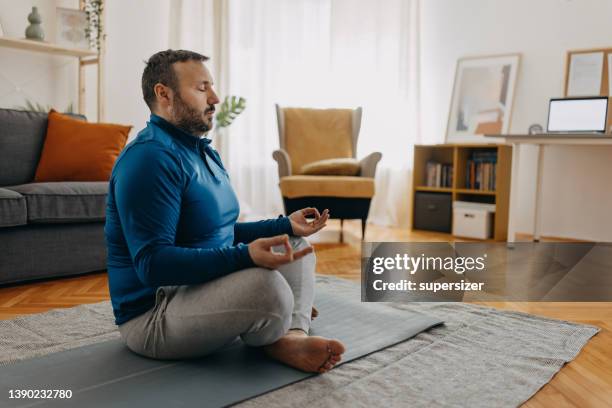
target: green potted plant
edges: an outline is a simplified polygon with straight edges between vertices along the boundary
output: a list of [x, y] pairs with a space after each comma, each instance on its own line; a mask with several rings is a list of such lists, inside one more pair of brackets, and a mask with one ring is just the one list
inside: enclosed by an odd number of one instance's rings
[[243, 97], [233, 96], [227, 96], [222, 103], [216, 116], [216, 126], [217, 130], [220, 130], [231, 125], [236, 118], [243, 112], [246, 107], [246, 101]]

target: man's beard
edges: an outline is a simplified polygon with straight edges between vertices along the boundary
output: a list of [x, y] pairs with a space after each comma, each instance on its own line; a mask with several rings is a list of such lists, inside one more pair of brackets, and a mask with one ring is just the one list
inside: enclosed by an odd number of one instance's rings
[[210, 119], [206, 119], [204, 115], [211, 111], [214, 112], [214, 106], [208, 106], [205, 113], [193, 108], [184, 102], [178, 93], [175, 93], [173, 101], [173, 118], [175, 126], [188, 133], [194, 135], [199, 136], [211, 130], [213, 126], [212, 116]]

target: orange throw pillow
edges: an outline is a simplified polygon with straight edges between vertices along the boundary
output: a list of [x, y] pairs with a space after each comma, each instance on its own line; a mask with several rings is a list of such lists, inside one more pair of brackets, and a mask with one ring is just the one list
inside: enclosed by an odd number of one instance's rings
[[120, 152], [126, 143], [131, 126], [101, 123], [90, 123], [67, 116], [51, 110], [48, 116], [48, 124], [45, 142], [34, 180], [36, 182], [61, 181], [108, 181], [114, 164]]

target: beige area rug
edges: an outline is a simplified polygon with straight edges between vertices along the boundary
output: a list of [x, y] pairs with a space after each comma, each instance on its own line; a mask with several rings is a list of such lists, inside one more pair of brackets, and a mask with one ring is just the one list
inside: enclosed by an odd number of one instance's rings
[[[284, 407], [289, 406], [340, 407], [449, 407], [453, 406], [486, 407], [519, 406], [544, 385], [568, 362], [574, 359], [590, 338], [599, 331], [597, 327], [461, 303], [416, 303], [400, 304], [390, 303], [385, 307], [428, 314], [444, 320], [445, 324], [420, 334], [409, 340], [341, 366], [324, 375], [314, 377], [241, 403], [245, 407]], [[21, 360], [118, 338], [109, 301], [0, 321], [0, 365], [16, 364]], [[359, 298], [360, 290], [357, 283], [326, 276], [317, 276], [317, 286], [343, 297]]]

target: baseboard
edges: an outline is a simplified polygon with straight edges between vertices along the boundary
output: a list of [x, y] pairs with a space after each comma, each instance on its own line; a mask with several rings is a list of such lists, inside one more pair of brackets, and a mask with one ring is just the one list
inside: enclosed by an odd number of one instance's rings
[[[582, 239], [575, 238], [571, 237], [563, 237], [555, 236], [541, 235], [540, 240], [548, 241], [565, 242], [595, 242], [594, 240]], [[533, 241], [533, 234], [527, 233], [517, 232], [516, 237], [517, 241]]]

